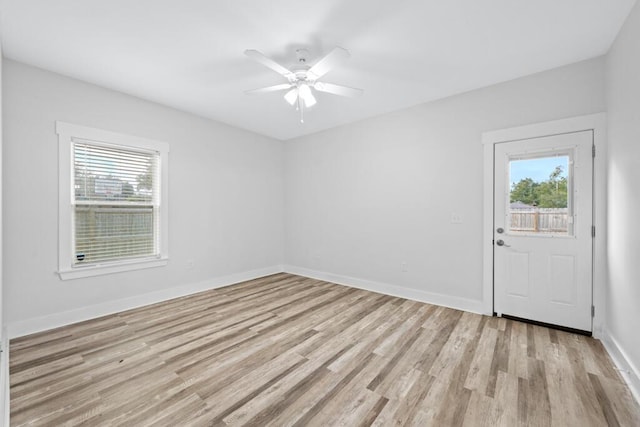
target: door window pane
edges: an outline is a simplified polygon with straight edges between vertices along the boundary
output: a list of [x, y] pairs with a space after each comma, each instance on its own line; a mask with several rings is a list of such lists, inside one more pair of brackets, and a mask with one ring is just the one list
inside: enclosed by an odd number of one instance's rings
[[571, 207], [571, 190], [572, 154], [565, 151], [561, 153], [549, 153], [533, 157], [521, 158], [510, 158], [509, 163], [509, 199], [507, 223], [511, 234], [537, 234], [569, 236], [573, 234], [573, 217]]

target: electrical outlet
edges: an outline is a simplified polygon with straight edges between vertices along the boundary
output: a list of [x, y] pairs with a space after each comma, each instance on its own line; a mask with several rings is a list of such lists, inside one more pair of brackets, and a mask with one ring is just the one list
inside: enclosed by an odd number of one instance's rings
[[451, 213], [451, 223], [454, 224], [460, 224], [463, 222], [462, 219], [462, 215], [454, 212], [455, 213]]
[[401, 262], [401, 272], [408, 272], [408, 266], [407, 262]]

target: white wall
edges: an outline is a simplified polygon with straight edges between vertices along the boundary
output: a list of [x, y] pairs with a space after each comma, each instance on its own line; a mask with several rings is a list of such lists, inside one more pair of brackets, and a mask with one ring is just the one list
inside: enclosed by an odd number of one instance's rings
[[640, 399], [640, 313], [640, 229], [638, 225], [640, 207], [640, 2], [632, 11], [607, 57], [606, 77], [609, 139], [608, 190], [608, 260], [609, 270], [607, 324], [609, 335], [630, 366], [638, 398]]
[[[295, 271], [330, 274], [335, 277], [416, 298], [467, 309], [482, 310], [482, 246], [483, 150], [480, 134], [485, 131], [605, 111], [604, 58], [590, 60], [437, 101], [287, 142], [285, 149], [286, 260]], [[451, 224], [452, 212], [462, 215], [462, 224]], [[407, 272], [401, 272], [401, 262], [407, 262]]]
[[[0, 339], [4, 338], [4, 314], [3, 303], [4, 299], [3, 284], [3, 255], [2, 257], [3, 227], [2, 215], [3, 189], [2, 183], [3, 175], [3, 134], [2, 111], [3, 97], [2, 86], [0, 83]], [[0, 82], [2, 82], [3, 76], [2, 45], [1, 32], [0, 32]]]
[[[0, 86], [0, 344], [3, 351], [0, 355], [0, 426], [9, 426], [9, 386], [8, 339], [5, 326], [3, 305], [4, 301], [3, 276], [3, 261], [2, 250], [3, 234], [2, 207], [3, 198], [2, 183], [3, 168], [2, 165], [3, 144], [2, 125], [2, 103], [3, 97], [1, 83]], [[3, 77], [2, 50], [2, 40], [0, 35], [0, 83]]]
[[[145, 300], [132, 298], [192, 283], [218, 283], [214, 279], [256, 270], [263, 272], [281, 265], [283, 253], [283, 144], [277, 141], [129, 96], [5, 59], [4, 66], [4, 226], [4, 271], [6, 319], [10, 325], [31, 319], [76, 310], [78, 315], [67, 317], [71, 321], [90, 314], [93, 305], [118, 309], [122, 306], [108, 303], [128, 298], [134, 303]], [[57, 276], [57, 232], [58, 178], [56, 120], [165, 141], [170, 144], [169, 192], [170, 200], [169, 225], [169, 266], [91, 278], [62, 281]], [[187, 269], [188, 260], [195, 260], [195, 268]], [[54, 316], [55, 323], [63, 318]]]

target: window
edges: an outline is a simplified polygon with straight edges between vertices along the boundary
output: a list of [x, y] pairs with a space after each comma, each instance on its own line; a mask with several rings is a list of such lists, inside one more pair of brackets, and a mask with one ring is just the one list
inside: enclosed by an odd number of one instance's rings
[[508, 224], [508, 234], [560, 236], [573, 236], [573, 220], [572, 207], [573, 151], [562, 150], [533, 155], [526, 157], [514, 157], [509, 159], [509, 202], [508, 210], [510, 217]]
[[165, 265], [167, 261], [167, 144], [126, 135], [64, 123], [58, 122], [60, 163], [59, 240], [59, 273], [62, 280]]

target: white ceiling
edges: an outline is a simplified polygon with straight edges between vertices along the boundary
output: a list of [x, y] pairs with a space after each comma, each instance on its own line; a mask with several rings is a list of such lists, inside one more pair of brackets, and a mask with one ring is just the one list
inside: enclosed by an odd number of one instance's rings
[[[608, 49], [636, 0], [230, 0], [3, 0], [2, 11], [3, 50], [6, 57], [280, 139], [288, 139], [458, 93], [604, 54]], [[304, 124], [300, 124], [295, 110], [284, 101], [282, 92], [250, 97], [242, 91], [285, 82], [281, 76], [242, 55], [245, 49], [257, 49], [288, 67], [295, 62], [295, 48], [308, 48], [311, 62], [329, 52], [336, 45], [350, 50], [351, 59], [325, 76], [324, 81], [365, 89], [362, 98], [350, 99], [319, 93], [317, 105], [307, 111]]]

